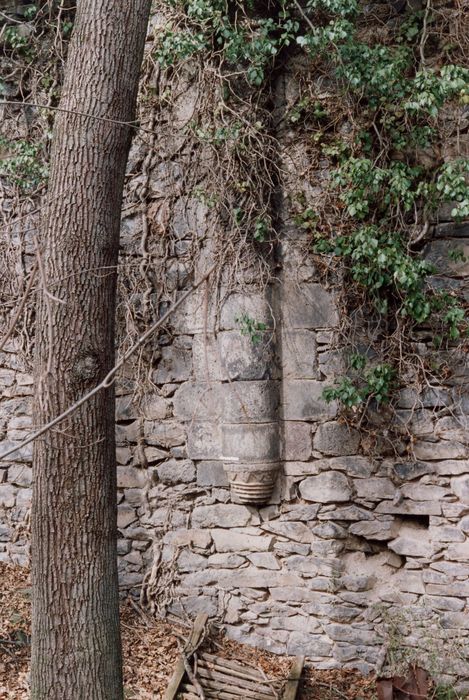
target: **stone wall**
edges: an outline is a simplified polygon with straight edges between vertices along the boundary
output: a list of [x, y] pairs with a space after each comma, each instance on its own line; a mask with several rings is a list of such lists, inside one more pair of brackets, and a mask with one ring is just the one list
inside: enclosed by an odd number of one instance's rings
[[[118, 476], [119, 569], [123, 588], [139, 587], [145, 577], [147, 596], [158, 610], [192, 617], [201, 610], [223, 623], [229, 637], [282, 654], [304, 654], [318, 668], [357, 667], [366, 672], [381, 666], [385, 659], [396, 668], [400, 661], [416, 657], [443, 680], [469, 677], [467, 657], [469, 646], [469, 478], [467, 357], [450, 349], [439, 356], [451, 369], [444, 385], [436, 382], [401, 389], [395, 414], [375, 411], [365, 429], [349, 426], [334, 403], [326, 404], [321, 397], [324, 387], [343, 371], [344, 349], [338, 327], [343, 311], [340, 278], [323, 274], [288, 209], [288, 193], [295, 190], [305, 154], [282, 123], [278, 132], [284, 176], [277, 210], [280, 241], [272, 257], [276, 272], [268, 286], [245, 283], [221, 295], [205, 284], [178, 309], [157, 341], [149, 387], [143, 394], [136, 395], [135, 368], [128, 368], [118, 382], [116, 424]], [[151, 202], [160, 227], [165, 197], [179, 193], [164, 221], [166, 291], [157, 298], [160, 313], [185, 289], [194, 235], [200, 243], [195, 275], [208, 268], [212, 258], [210, 213], [205, 204], [179, 186], [188, 158], [183, 146], [169, 157], [171, 136], [162, 134], [160, 157], [148, 160], [145, 146], [136, 142], [131, 152], [122, 233], [124, 263], [138, 252], [143, 228], [138, 192], [145, 163]], [[0, 466], [0, 559], [27, 563], [27, 516], [31, 492], [31, 451], [28, 447]], [[2, 450], [25, 436], [30, 428], [31, 377], [12, 343], [0, 356]], [[425, 253], [440, 267], [438, 282], [467, 291], [467, 263], [452, 262], [448, 254], [454, 245], [468, 253], [469, 223], [451, 224], [442, 211]], [[281, 468], [269, 503], [257, 508], [233, 502], [226, 471], [240, 464]], [[320, 198], [329, 163], [321, 160], [308, 184], [311, 201]], [[178, 102], [167, 119], [168, 133], [184, 123], [192, 92], [186, 90], [184, 108]], [[279, 89], [278, 110], [284, 109], [296, 87], [288, 73]], [[431, 339], [423, 333], [415, 341], [415, 353], [425, 362], [431, 352]], [[258, 339], [243, 331], [242, 314], [265, 325]], [[161, 244], [156, 228], [149, 233], [155, 252]]]

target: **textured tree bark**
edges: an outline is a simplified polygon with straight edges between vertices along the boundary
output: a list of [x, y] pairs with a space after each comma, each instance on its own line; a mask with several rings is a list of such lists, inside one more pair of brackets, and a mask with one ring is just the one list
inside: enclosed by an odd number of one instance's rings
[[[115, 294], [122, 192], [131, 129], [105, 120], [131, 121], [134, 117], [138, 80], [151, 0], [79, 0], [60, 107], [98, 117], [102, 120], [59, 112], [55, 122], [49, 187], [42, 225], [40, 276], [43, 284], [37, 311], [35, 421], [39, 426], [52, 419], [101, 380], [114, 363]], [[34, 456], [34, 489], [32, 511], [32, 570], [33, 604], [31, 685], [33, 700], [119, 700], [123, 697], [116, 552], [116, 482], [114, 424], [114, 391], [110, 389], [95, 396], [61, 425], [36, 442]]]

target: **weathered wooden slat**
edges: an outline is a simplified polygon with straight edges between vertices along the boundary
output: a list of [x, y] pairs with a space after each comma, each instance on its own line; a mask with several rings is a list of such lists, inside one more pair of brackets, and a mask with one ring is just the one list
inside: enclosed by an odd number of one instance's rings
[[227, 678], [229, 678], [231, 683], [238, 684], [238, 680], [244, 680], [253, 683], [263, 685], [269, 688], [275, 687], [278, 690], [284, 686], [284, 681], [272, 679], [274, 680], [267, 679], [261, 675], [255, 677], [249, 674], [204, 659], [198, 661], [198, 669], [205, 669], [223, 674]]
[[[191, 656], [199, 643], [205, 628], [208, 617], [207, 613], [200, 613], [196, 618], [194, 625], [184, 649], [184, 652], [187, 657]], [[175, 670], [165, 692], [164, 700], [174, 700], [177, 695], [181, 681], [185, 673], [185, 668], [183, 659], [181, 656], [177, 661]]]
[[201, 678], [203, 683], [205, 683], [205, 679], [221, 682], [226, 686], [232, 686], [240, 691], [244, 689], [255, 691], [260, 694], [265, 694], [267, 698], [274, 698], [275, 696], [270, 686], [258, 681], [248, 681], [244, 679], [238, 678], [213, 670], [208, 669], [200, 665], [197, 670], [197, 675]]
[[254, 700], [273, 700], [276, 696], [271, 691], [267, 692], [253, 688], [247, 688], [234, 686], [226, 682], [222, 679], [205, 678], [201, 678], [201, 683], [204, 689], [211, 690], [211, 689], [229, 692], [234, 695], [239, 699], [244, 698], [248, 698]]
[[221, 666], [241, 672], [247, 675], [251, 675], [256, 680], [263, 680], [264, 678], [261, 672], [253, 667], [248, 665], [244, 665], [238, 662], [220, 657], [204, 652], [200, 653], [201, 658]]
[[[217, 698], [224, 700], [262, 700], [262, 698], [258, 698], [256, 694], [253, 694], [249, 691], [244, 691], [243, 694], [235, 693], [231, 687], [224, 688], [222, 685], [220, 687], [214, 686], [207, 687], [204, 683], [203, 687], [206, 700], [211, 700]], [[189, 684], [185, 684], [184, 688], [191, 692], [195, 692], [195, 687]]]
[[284, 689], [283, 700], [295, 700], [297, 693], [301, 676], [303, 669], [305, 657], [303, 656], [296, 656]]

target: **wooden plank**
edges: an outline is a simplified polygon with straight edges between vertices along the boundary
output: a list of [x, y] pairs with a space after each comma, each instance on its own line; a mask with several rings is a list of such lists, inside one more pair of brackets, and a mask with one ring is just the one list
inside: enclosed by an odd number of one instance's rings
[[268, 698], [275, 698], [275, 694], [269, 685], [258, 681], [248, 681], [244, 679], [238, 678], [213, 670], [207, 669], [199, 665], [197, 670], [197, 674], [202, 680], [202, 684], [206, 683], [206, 678], [210, 681], [217, 681], [224, 684], [227, 688], [231, 686], [237, 690], [231, 691], [235, 693], [239, 691], [241, 695], [243, 690], [255, 691], [259, 694], [265, 695]]
[[201, 652], [200, 657], [218, 665], [244, 673], [253, 677], [253, 680], [264, 680], [264, 677], [260, 671], [254, 667], [248, 665], [244, 665], [234, 661], [220, 657], [205, 652]]
[[[259, 700], [257, 696], [250, 693], [250, 691], [246, 691], [241, 694], [232, 692], [232, 688], [220, 686], [207, 687], [204, 683], [203, 688], [206, 700], [210, 700], [213, 698], [220, 698], [223, 700]], [[188, 692], [192, 693], [196, 692], [195, 687], [189, 684], [185, 684], [183, 687]]]
[[256, 675], [247, 673], [244, 670], [240, 671], [236, 669], [228, 667], [222, 664], [223, 658], [216, 662], [209, 661], [203, 658], [198, 661], [198, 668], [205, 668], [209, 670], [224, 674], [232, 679], [232, 682], [236, 684], [238, 678], [255, 683], [266, 684], [270, 687], [275, 686], [279, 687], [284, 685], [284, 681], [279, 679], [275, 679], [272, 681], [266, 678], [260, 674]]
[[[196, 618], [188, 640], [184, 648], [184, 652], [187, 657], [190, 657], [194, 652], [203, 634], [208, 617], [207, 613], [200, 613]], [[175, 700], [179, 687], [185, 673], [185, 668], [183, 659], [181, 656], [177, 661], [175, 670], [165, 692], [164, 700]]]
[[283, 696], [283, 700], [295, 700], [297, 693], [301, 676], [303, 669], [305, 657], [303, 656], [297, 656], [294, 661], [288, 678], [286, 683], [284, 692]]

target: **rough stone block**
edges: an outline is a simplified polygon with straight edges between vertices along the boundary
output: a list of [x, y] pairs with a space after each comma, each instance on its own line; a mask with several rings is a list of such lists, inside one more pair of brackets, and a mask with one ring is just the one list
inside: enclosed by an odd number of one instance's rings
[[375, 467], [370, 460], [364, 457], [363, 456], [352, 456], [347, 456], [335, 457], [327, 459], [323, 459], [315, 460], [314, 465], [317, 466], [320, 471], [326, 471], [331, 469], [343, 471], [349, 476], [353, 477], [366, 478], [370, 477], [374, 471]]
[[246, 551], [251, 552], [256, 552], [271, 551], [274, 540], [273, 536], [264, 535], [260, 536], [247, 534], [221, 529], [213, 529], [211, 533], [215, 546], [217, 552], [233, 552], [237, 553]]
[[184, 427], [176, 421], [171, 420], [165, 421], [144, 421], [144, 428], [145, 440], [150, 445], [156, 445], [167, 449], [184, 444], [186, 436]]
[[222, 388], [223, 396], [223, 420], [227, 423], [248, 423], [276, 421], [278, 416], [279, 396], [279, 387], [276, 381], [263, 380], [259, 381], [252, 381], [232, 382], [224, 384]]
[[153, 374], [153, 380], [155, 384], [163, 384], [169, 382], [178, 382], [187, 381], [190, 377], [192, 369], [192, 339], [183, 336], [179, 338], [175, 338], [172, 344], [161, 348], [161, 356], [157, 368]]
[[133, 420], [138, 418], [139, 416], [138, 408], [137, 407], [132, 400], [132, 396], [118, 396], [116, 399], [116, 420]]
[[325, 472], [317, 476], [310, 477], [301, 482], [299, 489], [301, 495], [305, 500], [322, 503], [342, 502], [351, 500], [352, 494], [352, 489], [346, 476], [340, 472]]
[[319, 379], [316, 334], [312, 331], [300, 329], [287, 329], [282, 333], [281, 348], [281, 362], [283, 379]]
[[171, 459], [164, 462], [157, 467], [158, 478], [164, 483], [170, 484], [183, 483], [189, 483], [195, 480], [196, 471], [194, 464], [191, 460], [184, 460], [180, 461], [175, 459]]
[[203, 460], [220, 459], [222, 455], [221, 443], [220, 428], [217, 424], [208, 422], [194, 422], [189, 425], [187, 445], [187, 454], [190, 459], [199, 460]]
[[360, 521], [351, 525], [349, 531], [351, 534], [373, 540], [384, 540], [382, 541], [393, 539], [398, 535], [399, 529], [399, 523], [394, 520], [381, 521], [377, 520], [365, 521]]
[[273, 553], [267, 552], [260, 552], [256, 553], [248, 554], [247, 557], [254, 565], [259, 568], [263, 568], [273, 570], [278, 570], [281, 568], [277, 558]]
[[303, 586], [299, 587], [274, 587], [270, 589], [270, 595], [274, 601], [283, 601], [291, 603], [296, 602], [306, 603], [316, 600], [317, 592], [307, 589]]
[[271, 521], [263, 524], [261, 529], [268, 531], [297, 542], [309, 544], [313, 539], [311, 529], [301, 522], [287, 521]]
[[459, 544], [451, 544], [447, 547], [446, 554], [446, 558], [450, 560], [465, 562], [469, 559], [469, 539], [464, 542]]
[[170, 402], [164, 397], [156, 393], [152, 394], [146, 394], [141, 403], [141, 408], [144, 417], [148, 420], [164, 420], [170, 416]]
[[434, 527], [430, 526], [429, 531], [431, 540], [437, 542], [454, 542], [459, 543], [464, 542], [465, 538], [463, 532], [458, 528], [447, 525], [442, 525], [444, 526]]
[[137, 514], [135, 509], [124, 503], [118, 506], [117, 517], [117, 528], [122, 529], [127, 528], [130, 524], [135, 523], [137, 519]]
[[29, 467], [21, 465], [15, 465], [8, 468], [8, 481], [12, 484], [22, 487], [26, 487], [31, 486], [32, 482], [32, 469]]
[[180, 547], [192, 545], [202, 550], [209, 548], [212, 542], [211, 534], [208, 530], [194, 529], [181, 529], [177, 530], [168, 531], [164, 536], [162, 541], [166, 544]]
[[219, 461], [202, 461], [197, 464], [197, 483], [199, 486], [216, 487], [229, 487], [229, 482], [227, 474], [223, 467], [223, 463]]
[[268, 331], [264, 332], [261, 342], [254, 344], [248, 336], [243, 335], [238, 331], [224, 331], [219, 334], [218, 338], [220, 355], [222, 359], [222, 366], [229, 380], [262, 380], [270, 377], [273, 354], [272, 333]]
[[182, 572], [189, 572], [196, 571], [204, 569], [208, 566], [208, 562], [207, 558], [199, 554], [193, 552], [187, 549], [183, 549], [180, 554], [177, 561], [178, 569]]
[[[425, 258], [431, 262], [435, 267], [439, 274], [451, 277], [466, 278], [469, 274], [469, 242], [462, 238], [454, 238], [456, 239], [435, 240], [430, 242], [426, 247], [424, 251]], [[462, 260], [453, 260], [450, 255], [453, 251], [460, 251], [465, 258]]]
[[292, 460], [301, 460], [306, 461], [312, 456], [312, 443], [311, 428], [309, 424], [302, 422], [280, 421], [281, 450], [283, 459], [287, 461]]
[[286, 567], [290, 570], [296, 571], [309, 577], [313, 577], [317, 575], [319, 571], [318, 563], [313, 556], [293, 555], [288, 557], [284, 560]]
[[332, 651], [332, 645], [319, 635], [309, 634], [307, 632], [299, 631], [295, 631], [290, 634], [287, 645], [287, 653], [291, 655], [305, 655], [309, 657], [329, 657]]
[[337, 403], [335, 401], [328, 403], [322, 399], [322, 393], [325, 387], [324, 383], [312, 380], [287, 380], [283, 382], [283, 392], [281, 414], [284, 420], [289, 421], [313, 421], [323, 420], [334, 417], [337, 412]]
[[357, 452], [360, 442], [360, 432], [344, 424], [336, 422], [330, 422], [319, 425], [313, 440], [313, 448], [322, 453], [328, 455], [351, 455]]
[[197, 506], [192, 510], [192, 525], [196, 528], [221, 528], [242, 527], [248, 524], [251, 520], [251, 513], [247, 507], [241, 505], [231, 504], [215, 504], [217, 505]]
[[192, 420], [196, 419], [200, 421], [211, 420], [216, 420], [221, 416], [222, 408], [222, 398], [221, 394], [222, 388], [219, 383], [209, 382], [188, 382], [183, 384], [175, 393], [173, 398], [174, 412], [175, 417], [184, 420]]
[[396, 504], [391, 501], [383, 501], [377, 505], [375, 512], [380, 514], [413, 515], [441, 515], [442, 507], [440, 503], [428, 501], [421, 502], [409, 500], [405, 500], [400, 503]]
[[276, 462], [279, 458], [279, 428], [278, 423], [264, 423], [260, 424], [223, 424], [221, 429], [222, 431], [222, 444], [223, 456], [227, 462], [234, 458], [243, 463], [256, 462]]
[[293, 504], [289, 505], [284, 503], [282, 506], [282, 513], [280, 519], [284, 521], [310, 521], [315, 519], [320, 507], [318, 504], [313, 505]]
[[416, 557], [423, 557], [428, 558], [432, 556], [440, 547], [431, 542], [428, 531], [423, 528], [413, 527], [409, 525], [402, 525], [399, 536], [394, 540], [389, 542], [388, 548], [400, 555]]
[[[8, 460], [12, 462], [23, 462], [28, 463], [32, 461], [32, 442], [30, 444], [20, 448], [8, 456]], [[20, 443], [13, 441], [7, 440], [3, 440], [0, 444], [0, 453], [3, 453], [18, 446]]]
[[454, 494], [458, 497], [461, 502], [465, 504], [469, 504], [469, 475], [465, 476], [456, 477], [451, 479], [451, 489]]
[[[215, 320], [215, 309], [212, 303], [207, 304], [207, 296], [204, 289], [200, 288], [187, 298], [177, 310], [172, 315], [172, 326], [175, 333], [192, 335], [199, 333], [204, 333], [213, 329]], [[186, 292], [182, 291], [176, 293], [176, 301]]]
[[358, 479], [354, 481], [357, 498], [380, 501], [383, 499], [393, 498], [396, 492], [396, 488], [392, 481], [386, 478], [372, 477], [368, 479]]
[[241, 326], [239, 319], [245, 314], [251, 319], [264, 324], [268, 328], [272, 328], [274, 324], [272, 309], [265, 294], [257, 291], [249, 293], [231, 293], [224, 302], [221, 309], [220, 316], [220, 328], [223, 330], [240, 330]]
[[442, 441], [436, 442], [418, 441], [414, 443], [413, 449], [415, 456], [418, 460], [428, 461], [441, 460], [449, 460], [461, 458], [467, 458], [469, 455], [468, 447], [460, 443], [453, 441]]
[[233, 553], [218, 553], [212, 555], [208, 557], [208, 565], [215, 568], [232, 569], [238, 568], [246, 562], [246, 558]]
[[130, 466], [117, 466], [117, 487], [120, 488], [130, 489], [135, 488], [143, 488], [148, 478], [146, 471]]
[[[186, 238], [190, 238], [194, 236], [199, 237], [203, 236], [207, 227], [207, 220], [208, 209], [206, 204], [202, 201], [193, 197], [178, 197], [175, 202], [172, 212], [171, 228], [176, 237], [181, 239]], [[182, 119], [182, 123], [190, 121], [193, 112], [189, 110], [188, 116]], [[190, 92], [184, 91], [185, 96], [190, 95]], [[186, 111], [188, 106], [186, 101], [185, 106]], [[192, 103], [192, 110], [194, 106]]]
[[338, 323], [337, 300], [336, 296], [325, 289], [322, 285], [314, 283], [303, 283], [299, 285], [287, 281], [282, 287], [282, 301], [285, 327], [296, 329], [311, 329], [335, 327]]
[[402, 495], [406, 498], [417, 501], [439, 501], [450, 495], [449, 489], [440, 486], [428, 485], [420, 483], [413, 483], [409, 484], [404, 484], [400, 490]]
[[11, 508], [15, 507], [16, 495], [18, 490], [14, 485], [4, 483], [0, 485], [0, 507]]

